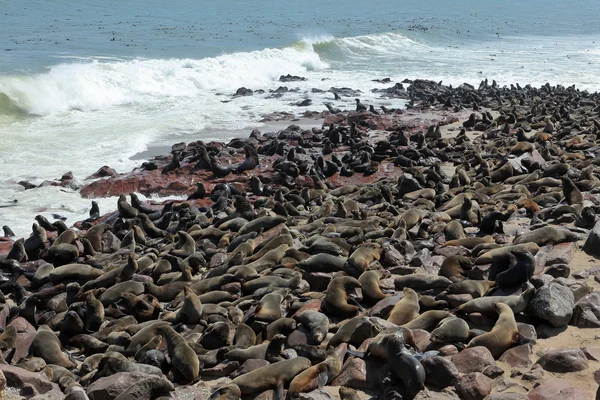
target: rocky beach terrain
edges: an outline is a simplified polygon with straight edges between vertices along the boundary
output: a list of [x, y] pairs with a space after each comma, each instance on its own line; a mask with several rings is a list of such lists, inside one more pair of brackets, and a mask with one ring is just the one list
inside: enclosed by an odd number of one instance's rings
[[[465, 84], [455, 88], [427, 80], [395, 82], [381, 80], [377, 90], [383, 100], [406, 100], [406, 108], [390, 109], [356, 100], [356, 108], [341, 111], [329, 103], [326, 111], [306, 112], [300, 127], [289, 113], [265, 116], [265, 120], [290, 120], [289, 127], [273, 132], [256, 131], [226, 143], [197, 141], [172, 145], [170, 153], [145, 161], [131, 172], [120, 174], [106, 166], [85, 182], [79, 193], [88, 198], [119, 196], [117, 211], [103, 215], [94, 205], [87, 220], [72, 225], [37, 217], [30, 237], [14, 240], [8, 227], [0, 241], [0, 303], [1, 387], [4, 398], [93, 400], [156, 399], [423, 399], [594, 399], [600, 394], [600, 267], [600, 225], [596, 226], [600, 203], [599, 164], [600, 94], [562, 86], [502, 86], [485, 80], [477, 87]], [[135, 194], [184, 197], [188, 200], [141, 202]], [[331, 96], [353, 99], [361, 94], [346, 88], [331, 88]], [[69, 185], [73, 177], [65, 174], [55, 185]], [[252, 91], [241, 87], [236, 96], [254, 95]], [[291, 82], [302, 77], [286, 76], [279, 80]]]

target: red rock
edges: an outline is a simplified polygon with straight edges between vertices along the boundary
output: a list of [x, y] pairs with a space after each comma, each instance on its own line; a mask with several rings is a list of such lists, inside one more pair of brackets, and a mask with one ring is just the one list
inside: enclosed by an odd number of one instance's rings
[[532, 366], [531, 356], [532, 354], [532, 348], [530, 344], [523, 344], [525, 345], [518, 346], [505, 351], [499, 359], [499, 361], [504, 362], [514, 368], [528, 368]]
[[21, 368], [9, 365], [0, 364], [0, 371], [3, 373], [6, 380], [6, 385], [10, 387], [20, 388], [27, 384], [31, 385], [41, 394], [51, 391], [59, 386], [55, 384], [51, 383], [43, 373], [36, 373], [30, 372]]
[[540, 357], [536, 363], [540, 365], [545, 371], [560, 373], [581, 371], [586, 369], [590, 366], [584, 352], [580, 349], [559, 349], [549, 351]]
[[97, 171], [93, 174], [86, 178], [87, 179], [93, 179], [107, 177], [114, 177], [118, 175], [116, 171], [108, 166], [103, 166]]
[[431, 343], [430, 338], [430, 334], [428, 331], [420, 329], [414, 329], [410, 330], [412, 331], [415, 342], [416, 347], [418, 348], [420, 352], [424, 352]]
[[35, 333], [36, 331], [35, 327], [32, 326], [27, 320], [22, 317], [17, 317], [7, 325], [10, 326], [15, 326], [17, 330], [18, 333]]
[[294, 313], [294, 317], [295, 316], [299, 315], [306, 310], [315, 310], [319, 311], [321, 309], [322, 305], [322, 300], [320, 299], [315, 299], [307, 302], [299, 309]]
[[573, 400], [592, 399], [594, 395], [582, 389], [572, 386], [568, 381], [557, 378], [552, 378], [543, 382], [528, 394], [528, 400]]
[[495, 361], [490, 351], [486, 347], [479, 346], [465, 349], [451, 358], [452, 362], [457, 366], [459, 372], [463, 373], [480, 372], [486, 367], [491, 365], [495, 365]]
[[549, 250], [547, 251], [545, 247], [539, 250], [541, 254], [536, 255], [536, 262], [539, 257], [539, 261], [542, 266], [548, 266], [556, 264], [569, 264], [573, 258], [575, 254], [578, 249], [578, 246], [576, 242], [559, 243]]
[[421, 362], [425, 371], [426, 381], [427, 384], [432, 385], [436, 387], [443, 388], [454, 385], [459, 376], [459, 372], [455, 365], [450, 360], [437, 356], [424, 359]]
[[375, 389], [380, 387], [384, 377], [382, 372], [383, 368], [383, 363], [370, 360], [365, 361], [359, 358], [354, 357], [348, 359], [343, 365], [341, 370], [337, 377], [334, 378], [330, 384], [332, 386], [344, 386], [357, 389]]
[[459, 377], [455, 386], [458, 392], [464, 400], [482, 400], [488, 395], [489, 395], [492, 389], [492, 380], [479, 372], [473, 372]]

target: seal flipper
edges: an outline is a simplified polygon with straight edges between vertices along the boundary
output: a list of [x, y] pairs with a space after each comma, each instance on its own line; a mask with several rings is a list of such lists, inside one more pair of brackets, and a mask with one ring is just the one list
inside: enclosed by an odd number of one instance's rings
[[362, 312], [366, 312], [367, 310], [355, 299], [351, 297], [347, 299], [356, 305], [361, 311]]
[[284, 386], [283, 381], [279, 381], [276, 388], [274, 391], [274, 395], [273, 400], [283, 400], [284, 394]]
[[323, 370], [319, 372], [316, 378], [318, 387], [321, 388], [328, 384], [329, 378], [326, 370]]

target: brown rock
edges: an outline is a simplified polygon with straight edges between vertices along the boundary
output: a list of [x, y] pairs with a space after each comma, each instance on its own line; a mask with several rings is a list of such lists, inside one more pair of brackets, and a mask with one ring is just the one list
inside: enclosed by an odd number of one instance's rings
[[150, 377], [155, 378], [157, 377], [154, 375], [150, 375], [138, 372], [121, 372], [109, 376], [100, 378], [87, 387], [87, 393], [90, 399], [91, 400], [112, 400], [137, 382]]
[[454, 355], [458, 353], [458, 350], [456, 346], [452, 345], [446, 345], [438, 349], [439, 350], [441, 355], [444, 356], [450, 356]]
[[420, 352], [424, 352], [431, 343], [430, 338], [431, 334], [427, 331], [422, 329], [414, 329], [410, 331], [412, 331], [416, 346]]
[[317, 389], [307, 393], [299, 393], [297, 398], [300, 400], [332, 400], [336, 398], [333, 396], [323, 388], [319, 388]]
[[570, 323], [578, 327], [600, 327], [600, 292], [592, 292], [578, 301], [575, 305]]
[[547, 380], [546, 380], [528, 394], [528, 400], [572, 400], [593, 399], [592, 394], [579, 388], [572, 386], [568, 381], [557, 378], [552, 378]]
[[8, 326], [15, 326], [17, 330], [18, 333], [35, 333], [36, 331], [35, 327], [24, 318], [22, 317], [17, 317], [8, 324]]
[[450, 360], [437, 356], [424, 359], [421, 362], [425, 371], [426, 381], [427, 384], [442, 388], [454, 385], [459, 376], [459, 372], [455, 365]]
[[39, 373], [33, 373], [18, 367], [8, 365], [0, 364], [0, 370], [4, 375], [7, 387], [21, 388], [25, 385], [31, 385], [36, 389], [38, 393], [46, 393], [58, 387], [58, 386], [50, 382], [47, 378], [45, 374]]
[[479, 372], [474, 372], [461, 376], [456, 383], [456, 389], [462, 398], [466, 400], [482, 400], [492, 391], [492, 380]]
[[383, 363], [369, 360], [366, 361], [359, 358], [350, 358], [343, 364], [340, 374], [329, 384], [332, 386], [345, 386], [356, 389], [375, 389], [381, 386], [384, 377], [383, 374]]
[[240, 363], [237, 361], [231, 361], [227, 360], [222, 362], [211, 368], [203, 369], [202, 376], [213, 377], [223, 377], [228, 376], [240, 367]]
[[486, 400], [527, 400], [527, 396], [528, 395], [519, 393], [513, 392], [507, 392], [503, 393], [499, 393], [491, 394], [484, 399]]
[[559, 349], [555, 350], [549, 351], [542, 356], [537, 362], [545, 371], [561, 373], [581, 371], [586, 369], [590, 366], [584, 352], [580, 349]]
[[525, 344], [510, 349], [504, 352], [498, 361], [504, 362], [514, 368], [528, 368], [532, 366], [531, 356], [532, 354], [532, 348], [530, 344]]
[[102, 166], [101, 168], [87, 178], [85, 179], [92, 179], [108, 177], [115, 177], [118, 175], [116, 171], [108, 166]]
[[591, 361], [600, 361], [600, 349], [596, 348], [592, 348], [584, 347], [585, 348], [581, 348], [581, 349], [584, 353], [587, 359]]
[[505, 371], [497, 365], [493, 365], [485, 368], [482, 372], [483, 374], [491, 379], [494, 379], [503, 375]]
[[545, 248], [540, 249], [540, 251], [536, 257], [536, 262], [538, 258], [544, 266], [548, 266], [556, 264], [564, 264], [568, 265], [573, 258], [578, 248], [577, 242], [567, 242], [565, 243], [561, 243], [556, 245], [548, 251], [545, 251]]
[[390, 296], [376, 303], [369, 311], [369, 316], [374, 316], [382, 318], [388, 318], [389, 314], [397, 302], [401, 300], [403, 296]]
[[460, 372], [465, 374], [475, 372], [479, 372], [488, 366], [496, 365], [495, 361], [490, 351], [486, 347], [480, 346], [468, 348], [453, 356], [452, 356], [451, 360], [456, 366]]

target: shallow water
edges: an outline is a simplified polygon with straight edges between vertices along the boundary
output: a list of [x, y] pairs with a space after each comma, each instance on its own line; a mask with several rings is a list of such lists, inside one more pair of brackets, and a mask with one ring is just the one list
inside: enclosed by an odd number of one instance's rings
[[[365, 103], [387, 104], [369, 90], [390, 85], [375, 84], [371, 79], [389, 77], [396, 82], [404, 79], [425, 78], [457, 85], [465, 81], [476, 85], [484, 78], [495, 79], [501, 84], [519, 83], [576, 85], [582, 89], [599, 90], [600, 82], [596, 66], [600, 60], [600, 32], [596, 2], [584, 1], [550, 4], [544, 1], [408, 1], [340, 2], [311, 0], [289, 4], [271, 0], [256, 2], [234, 0], [226, 2], [180, 1], [176, 6], [156, 1], [42, 1], [0, 2], [0, 204], [17, 199], [17, 207], [0, 208], [0, 225], [9, 224], [20, 236], [27, 233], [36, 214], [62, 213], [72, 222], [86, 214], [90, 203], [73, 192], [50, 187], [25, 191], [16, 183], [24, 179], [36, 182], [57, 178], [70, 169], [78, 179], [84, 179], [104, 164], [125, 172], [140, 163], [129, 159], [149, 147], [166, 146], [178, 141], [224, 139], [262, 125], [260, 116], [273, 111], [304, 112], [293, 104], [308, 97], [314, 100], [310, 110], [322, 111], [324, 101], [331, 101], [331, 93], [312, 93], [313, 88], [349, 87], [361, 90]], [[230, 98], [240, 86], [267, 91], [264, 95]], [[268, 92], [284, 85], [298, 90], [274, 99]], [[306, 77], [304, 82], [281, 83], [277, 80], [284, 73]], [[333, 104], [341, 108], [353, 108], [353, 98], [346, 98]], [[114, 207], [114, 199], [101, 201], [103, 211]]]

